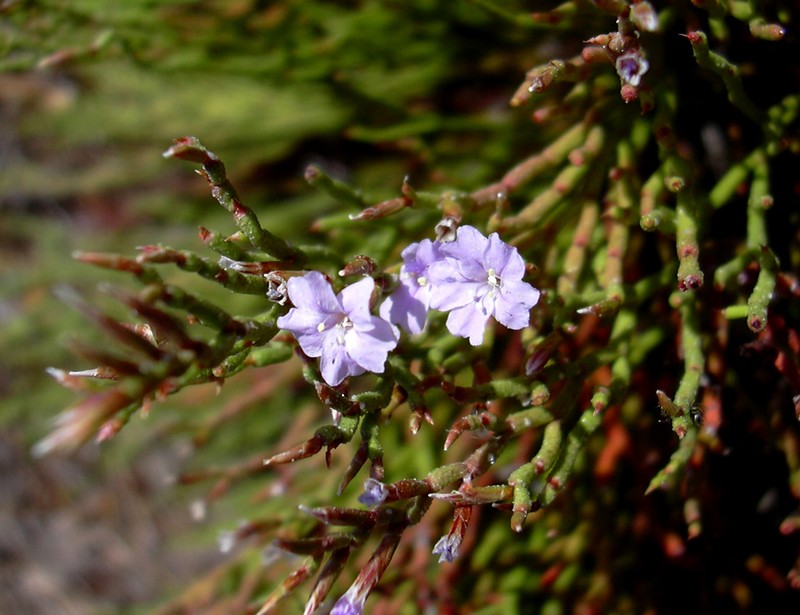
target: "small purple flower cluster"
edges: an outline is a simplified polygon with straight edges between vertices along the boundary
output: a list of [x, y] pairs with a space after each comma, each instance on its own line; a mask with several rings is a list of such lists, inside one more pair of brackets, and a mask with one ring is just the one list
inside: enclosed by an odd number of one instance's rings
[[331, 386], [339, 385], [346, 377], [366, 372], [382, 373], [389, 353], [400, 339], [396, 323], [414, 335], [424, 329], [429, 309], [449, 312], [446, 325], [451, 334], [467, 338], [474, 347], [482, 343], [485, 329], [490, 316], [510, 329], [521, 329], [529, 325], [529, 311], [538, 301], [540, 292], [522, 280], [525, 270], [525, 264], [517, 249], [503, 242], [495, 232], [487, 238], [472, 226], [461, 226], [452, 242], [424, 240], [409, 246], [402, 253], [404, 264], [401, 269], [399, 286], [381, 305], [379, 318], [369, 312], [375, 281], [365, 278], [334, 295], [332, 287], [321, 273], [313, 271], [287, 281], [287, 293], [294, 307], [276, 322], [278, 326], [293, 333], [305, 353], [311, 357], [319, 357], [322, 377]]
[[482, 343], [485, 329], [490, 316], [510, 329], [522, 329], [529, 325], [529, 311], [538, 301], [540, 292], [522, 280], [525, 270], [525, 264], [517, 249], [503, 242], [495, 232], [488, 239], [472, 226], [459, 227], [455, 241], [446, 243], [426, 241], [409, 246], [402, 254], [404, 261], [400, 276], [401, 285], [381, 306], [380, 315], [390, 322], [401, 325], [411, 333], [419, 333], [424, 326], [428, 310], [433, 309], [450, 312], [445, 325], [453, 335], [467, 338], [474, 347]]

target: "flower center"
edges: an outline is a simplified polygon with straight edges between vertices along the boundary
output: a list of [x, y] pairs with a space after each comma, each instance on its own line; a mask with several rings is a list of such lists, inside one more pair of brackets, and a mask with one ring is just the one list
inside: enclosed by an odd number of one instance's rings
[[337, 329], [336, 336], [336, 342], [341, 345], [345, 344], [344, 343], [344, 337], [347, 330], [353, 327], [353, 323], [348, 316], [343, 316], [342, 320], [337, 323], [335, 327]]
[[353, 327], [353, 324], [347, 315], [341, 315], [341, 319], [334, 323], [332, 323], [332, 327], [329, 327], [330, 319], [327, 322], [323, 321], [318, 324], [316, 328], [319, 333], [322, 333], [330, 328], [334, 331], [335, 339], [338, 344], [344, 344], [344, 336], [347, 330]]
[[496, 294], [501, 285], [501, 279], [497, 275], [495, 269], [490, 268], [487, 273], [487, 282], [490, 288], [489, 291], [489, 295], [493, 298]]
[[428, 279], [424, 276], [419, 276], [416, 281], [417, 281], [418, 286], [423, 287], [425, 287], [428, 283]]

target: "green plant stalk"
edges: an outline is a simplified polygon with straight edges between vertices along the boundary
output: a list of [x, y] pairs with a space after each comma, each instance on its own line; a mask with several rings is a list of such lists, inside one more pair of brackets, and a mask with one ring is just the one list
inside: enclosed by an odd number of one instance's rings
[[707, 37], [702, 31], [694, 31], [687, 35], [691, 44], [698, 65], [713, 72], [721, 79], [727, 90], [729, 102], [738, 108], [753, 121], [758, 125], [764, 127], [766, 116], [752, 101], [747, 95], [742, 84], [739, 68], [720, 55], [710, 50]]
[[763, 151], [757, 149], [750, 157], [752, 161], [753, 174], [748, 201], [747, 214], [747, 232], [746, 247], [751, 250], [759, 250], [768, 244], [765, 214], [765, 210], [771, 205], [772, 199], [769, 193], [769, 171], [766, 157]]
[[262, 275], [251, 275], [224, 268], [188, 250], [176, 250], [171, 248], [159, 246], [144, 246], [137, 260], [143, 263], [173, 264], [185, 271], [196, 273], [206, 279], [213, 281], [234, 292], [246, 294], [265, 296], [269, 285]]
[[608, 299], [624, 301], [623, 276], [623, 260], [628, 246], [629, 234], [629, 227], [625, 219], [626, 214], [619, 214], [611, 219], [605, 258], [605, 264], [600, 284], [608, 292]]
[[702, 338], [700, 328], [700, 321], [696, 297], [691, 294], [684, 294], [679, 297], [680, 302], [679, 311], [681, 318], [681, 351], [684, 361], [684, 373], [675, 395], [674, 401], [684, 415], [673, 419], [673, 429], [679, 436], [691, 426], [691, 415], [696, 399], [704, 369], [705, 361], [702, 349]]
[[365, 208], [367, 204], [360, 190], [356, 190], [347, 184], [339, 180], [332, 178], [321, 169], [314, 165], [309, 165], [306, 170], [304, 177], [309, 184], [321, 190], [337, 201], [355, 206], [359, 208]]
[[205, 245], [215, 252], [234, 261], [246, 261], [248, 257], [248, 252], [243, 249], [231, 240], [201, 226], [199, 233], [201, 239]]
[[574, 294], [577, 282], [585, 263], [587, 250], [590, 244], [592, 234], [596, 226], [599, 214], [599, 208], [596, 202], [592, 200], [586, 200], [583, 205], [579, 219], [570, 245], [564, 258], [563, 271], [558, 279], [557, 286], [558, 295], [565, 296]]
[[661, 197], [667, 192], [664, 183], [665, 173], [664, 165], [661, 165], [644, 183], [640, 192], [640, 225], [643, 230], [650, 231], [654, 230], [660, 226], [661, 220], [657, 215], [656, 204]]
[[779, 264], [775, 255], [767, 246], [763, 246], [759, 257], [760, 269], [756, 284], [747, 302], [747, 326], [755, 333], [759, 333], [766, 328], [768, 320], [768, 306], [773, 297], [777, 280], [777, 274], [779, 270]]
[[678, 280], [678, 288], [682, 291], [695, 290], [703, 286], [704, 276], [699, 264], [699, 254], [696, 202], [689, 189], [683, 189], [678, 193], [676, 210], [677, 250], [679, 264], [677, 276]]
[[513, 531], [518, 532], [522, 531], [525, 520], [533, 507], [533, 497], [531, 493], [531, 484], [537, 476], [543, 481], [545, 475], [549, 472], [556, 460], [561, 447], [562, 435], [560, 421], [551, 421], [545, 427], [541, 445], [535, 457], [530, 461], [520, 466], [509, 476], [508, 483], [513, 489], [511, 527]]
[[555, 83], [563, 81], [572, 82], [579, 82], [584, 80], [588, 74], [589, 67], [580, 55], [566, 61], [560, 60], [552, 60], [545, 64], [535, 67], [527, 72], [525, 78], [510, 100], [510, 106], [515, 107], [525, 104], [535, 94], [539, 94], [551, 88]]
[[758, 258], [759, 249], [750, 249], [744, 251], [729, 261], [719, 266], [714, 273], [714, 281], [715, 285], [721, 288], [726, 286], [732, 281], [752, 262]]
[[669, 480], [678, 474], [687, 464], [694, 450], [697, 438], [698, 430], [692, 423], [687, 429], [678, 447], [671, 456], [666, 466], [654, 476], [644, 494], [650, 493], [666, 484]]
[[566, 444], [562, 449], [551, 473], [548, 478], [543, 492], [538, 500], [539, 504], [544, 507], [550, 505], [568, 480], [575, 462], [582, 448], [585, 441], [600, 425], [602, 418], [600, 414], [596, 413], [594, 407], [590, 407], [583, 412], [578, 421], [568, 434]]
[[732, 166], [728, 170], [717, 182], [708, 194], [708, 201], [712, 208], [719, 208], [729, 202], [741, 185], [745, 182], [752, 171], [756, 159], [761, 156], [758, 149], [751, 153], [743, 160]]
[[591, 161], [598, 156], [602, 149], [605, 135], [604, 130], [599, 124], [591, 127], [583, 146], [574, 151], [580, 151], [578, 164], [571, 164], [565, 167], [557, 176], [551, 186], [547, 188], [528, 204], [517, 215], [504, 219], [501, 224], [501, 228], [517, 231], [523, 230], [536, 224], [557, 204], [568, 194], [574, 191], [581, 180], [585, 177], [591, 166]]
[[298, 262], [302, 261], [304, 255], [299, 251], [261, 226], [255, 213], [242, 203], [235, 189], [227, 177], [225, 166], [217, 156], [209, 150], [196, 137], [184, 137], [175, 140], [174, 145], [163, 153], [164, 158], [175, 158], [201, 164], [203, 168], [203, 174], [212, 186], [212, 195], [223, 207], [231, 213], [238, 228], [247, 236], [254, 248], [282, 260]]
[[495, 203], [498, 194], [503, 194], [507, 196], [548, 170], [553, 168], [563, 162], [567, 157], [569, 153], [585, 142], [588, 129], [587, 117], [575, 124], [541, 151], [518, 164], [506, 173], [500, 181], [472, 193], [471, 198], [477, 206], [481, 206]]

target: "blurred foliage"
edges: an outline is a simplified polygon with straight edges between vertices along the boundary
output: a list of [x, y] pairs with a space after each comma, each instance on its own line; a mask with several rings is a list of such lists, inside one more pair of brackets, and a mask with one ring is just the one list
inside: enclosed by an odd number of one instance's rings
[[[405, 535], [369, 606], [400, 614], [431, 608], [445, 613], [797, 612], [800, 573], [800, 435], [794, 405], [799, 393], [797, 324], [800, 214], [796, 208], [799, 72], [796, 6], [782, 2], [654, 2], [660, 26], [653, 32], [642, 13], [650, 4], [619, 0], [562, 3], [284, 0], [98, 2], [1, 1], [0, 417], [40, 433], [52, 411], [74, 399], [40, 382], [45, 365], [85, 369], [107, 360], [121, 369], [141, 359], [118, 343], [124, 335], [89, 306], [95, 304], [119, 321], [171, 322], [164, 330], [193, 343], [196, 355], [184, 361], [172, 338], [158, 361], [123, 379], [116, 389], [88, 386], [89, 397], [113, 389], [129, 396], [103, 415], [108, 437], [139, 413], [152, 414], [138, 436], [188, 440], [192, 450], [180, 478], [208, 532], [233, 551], [228, 562], [164, 605], [162, 612], [255, 612], [271, 595], [285, 598], [278, 608], [301, 613], [311, 582], [292, 593], [292, 582], [313, 575], [323, 560], [321, 551], [300, 559], [295, 539], [321, 540], [326, 529], [296, 507], [357, 506], [354, 485], [334, 495], [361, 468], [354, 440], [371, 443], [376, 433], [385, 452], [385, 483], [424, 477], [445, 492], [470, 493], [469, 481], [437, 483], [444, 463], [476, 458], [475, 488], [493, 506], [475, 506], [459, 559], [438, 567], [429, 552], [437, 537], [448, 529], [454, 506], [436, 501], [422, 519], [412, 517], [428, 504], [427, 492], [378, 509], [377, 519], [400, 511], [415, 523], [353, 536], [357, 550], [330, 597], [338, 596], [391, 532]], [[196, 223], [226, 238], [237, 229], [226, 211], [212, 203], [202, 180], [157, 154], [180, 135], [199, 135], [225, 162], [241, 197], [268, 230], [307, 250], [307, 262], [333, 275], [358, 253], [394, 267], [403, 246], [428, 235], [444, 214], [499, 231], [536, 267], [536, 284], [546, 292], [532, 327], [520, 336], [501, 331], [482, 350], [438, 334], [442, 318], [416, 343], [404, 341], [392, 366], [400, 385], [367, 376], [347, 393], [372, 401], [371, 393], [408, 393], [411, 404], [392, 402], [347, 418], [332, 430], [325, 407], [344, 409], [305, 364], [302, 380], [285, 338], [271, 339], [275, 311], [258, 293], [237, 294], [216, 268], [216, 257], [192, 237]], [[329, 461], [322, 456], [264, 469], [262, 461], [324, 431]], [[68, 284], [93, 297], [88, 304], [64, 294], [117, 341], [112, 345], [51, 296], [54, 284]], [[545, 427], [506, 433], [522, 410], [519, 386], [556, 418]], [[645, 54], [649, 65], [641, 86], [622, 81], [613, 66], [622, 50]], [[555, 470], [515, 484], [512, 478], [551, 447]], [[385, 219], [351, 221], [359, 206], [409, 204]], [[104, 271], [68, 259], [72, 251], [130, 254], [142, 244], [138, 259], [84, 256]], [[238, 235], [221, 248], [242, 251], [246, 261], [261, 262], [265, 253]], [[67, 357], [63, 337], [79, 331], [82, 365]], [[110, 270], [141, 267], [142, 293]], [[190, 302], [199, 296], [225, 310], [216, 321]], [[447, 429], [466, 433], [445, 453], [441, 452]], [[371, 474], [383, 478], [383, 453], [370, 455]], [[315, 164], [318, 190], [304, 184], [303, 172]], [[212, 272], [202, 281], [185, 263], [198, 263]], [[188, 299], [157, 295], [164, 288], [189, 291]], [[117, 286], [98, 295], [92, 289], [109, 278]], [[114, 450], [127, 441], [131, 428], [114, 438]], [[343, 181], [337, 192], [319, 178]], [[541, 370], [521, 375], [539, 357]]]

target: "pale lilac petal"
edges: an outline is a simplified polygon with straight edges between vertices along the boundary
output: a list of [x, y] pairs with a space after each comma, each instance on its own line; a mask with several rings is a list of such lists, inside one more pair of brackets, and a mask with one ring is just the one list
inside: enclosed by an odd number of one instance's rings
[[401, 254], [404, 264], [403, 269], [413, 274], [417, 275], [425, 270], [428, 264], [436, 259], [424, 260], [423, 256], [422, 243], [414, 243], [405, 248]]
[[331, 611], [331, 615], [361, 615], [364, 611], [364, 603], [352, 602], [346, 594], [336, 601]]
[[501, 294], [506, 301], [513, 297], [514, 301], [525, 306], [527, 309], [531, 308], [537, 304], [541, 295], [540, 291], [529, 284], [525, 282], [518, 281], [505, 284], [501, 290]]
[[509, 329], [516, 330], [523, 329], [529, 325], [530, 319], [529, 310], [518, 304], [512, 304], [502, 301], [497, 301], [495, 305], [495, 311], [494, 316], [497, 321]]
[[457, 261], [449, 258], [445, 258], [430, 265], [427, 269], [427, 279], [432, 289], [445, 284], [459, 283], [467, 280], [460, 272], [457, 267]]
[[465, 225], [458, 228], [455, 242], [443, 243], [442, 248], [443, 253], [458, 258], [469, 258], [482, 261], [483, 255], [488, 247], [488, 239], [473, 227]]
[[324, 321], [327, 316], [327, 314], [307, 309], [291, 308], [287, 314], [278, 318], [276, 324], [279, 328], [287, 330], [296, 334], [299, 332], [316, 332], [319, 323]]
[[402, 254], [407, 267], [416, 271], [423, 271], [427, 266], [444, 258], [444, 256], [441, 252], [441, 244], [427, 239], [417, 244], [411, 244], [418, 246], [413, 255], [409, 253], [410, 258], [406, 258], [406, 249]]
[[328, 280], [320, 272], [312, 271], [300, 277], [291, 277], [287, 283], [287, 290], [289, 298], [295, 307], [328, 314], [339, 311], [341, 307]]
[[530, 321], [530, 310], [539, 300], [539, 291], [521, 280], [525, 273], [525, 262], [516, 248], [503, 242], [497, 233], [492, 233], [488, 239], [476, 228], [466, 225], [459, 228], [455, 241], [445, 243], [425, 241], [407, 247], [403, 252], [404, 266], [401, 271], [402, 286], [382, 306], [380, 312], [384, 319], [397, 323], [413, 332], [419, 332], [425, 324], [423, 307], [450, 312], [446, 324], [451, 333], [468, 338], [473, 345], [481, 344], [489, 317], [493, 316], [508, 328], [519, 329], [526, 327]]
[[450, 533], [441, 537], [434, 546], [432, 553], [440, 556], [438, 562], [439, 563], [451, 563], [458, 557], [462, 540], [458, 534], [450, 534]]
[[414, 298], [422, 303], [426, 310], [429, 308], [430, 304], [431, 292], [433, 288], [433, 285], [426, 281], [426, 286], [417, 286], [416, 290], [413, 293]]
[[478, 346], [482, 343], [485, 329], [489, 316], [480, 309], [480, 304], [471, 303], [462, 307], [452, 310], [448, 316], [446, 323], [447, 329], [454, 335], [462, 337], [469, 338], [470, 344], [474, 346]]
[[367, 321], [372, 317], [370, 313], [370, 301], [372, 292], [374, 288], [374, 280], [368, 276], [363, 279], [343, 289], [339, 294], [339, 298], [344, 311], [353, 322], [362, 321]]
[[616, 59], [615, 66], [618, 74], [623, 82], [638, 88], [642, 76], [649, 70], [649, 62], [644, 58], [639, 50], [632, 50], [621, 55]]
[[401, 284], [382, 304], [379, 311], [381, 318], [391, 323], [398, 324], [412, 334], [420, 333], [425, 325], [427, 316], [427, 307], [424, 302], [412, 294], [408, 286]]
[[455, 262], [454, 266], [459, 275], [464, 281], [479, 282], [485, 284], [488, 278], [488, 266], [483, 262], [470, 257], [463, 257], [463, 259]]
[[495, 270], [496, 274], [504, 280], [521, 280], [525, 272], [525, 264], [517, 249], [507, 244], [500, 239], [498, 233], [493, 233], [489, 238], [489, 246], [484, 261], [487, 270], [491, 268]]
[[494, 318], [509, 329], [519, 330], [528, 326], [530, 317], [530, 310], [538, 301], [540, 292], [527, 283], [521, 282], [512, 282], [503, 284], [500, 294], [496, 297], [494, 309]]
[[450, 283], [442, 285], [438, 285], [432, 290], [431, 297], [431, 307], [438, 310], [447, 311], [472, 304], [483, 289], [487, 287], [486, 282], [465, 282], [459, 283]]
[[330, 386], [335, 386], [341, 383], [347, 376], [362, 374], [365, 370], [353, 362], [348, 355], [345, 348], [345, 344], [339, 342], [334, 334], [330, 334], [324, 338], [324, 344], [320, 360], [320, 370], [323, 378]]
[[492, 233], [487, 241], [487, 248], [481, 259], [487, 269], [492, 268], [499, 272], [500, 269], [505, 266], [508, 259], [508, 254], [513, 248], [501, 240], [497, 233]]
[[390, 350], [395, 348], [399, 336], [397, 329], [384, 320], [373, 316], [373, 327], [366, 331], [360, 331], [354, 328], [345, 337], [345, 347], [348, 355], [353, 362], [368, 371], [375, 373], [382, 373]]
[[507, 261], [504, 266], [496, 270], [501, 279], [506, 280], [513, 280], [518, 281], [522, 279], [525, 273], [525, 265], [524, 261], [515, 248], [510, 251]]
[[388, 491], [385, 484], [373, 478], [368, 478], [364, 484], [364, 490], [358, 499], [359, 502], [370, 507], [377, 507], [385, 501], [388, 495]]
[[321, 356], [323, 352], [325, 337], [321, 335], [315, 330], [312, 332], [293, 332], [302, 350], [307, 356], [315, 358]]
[[333, 608], [330, 612], [330, 615], [362, 615], [363, 611], [363, 603], [353, 602], [346, 596], [342, 596], [335, 604]]

